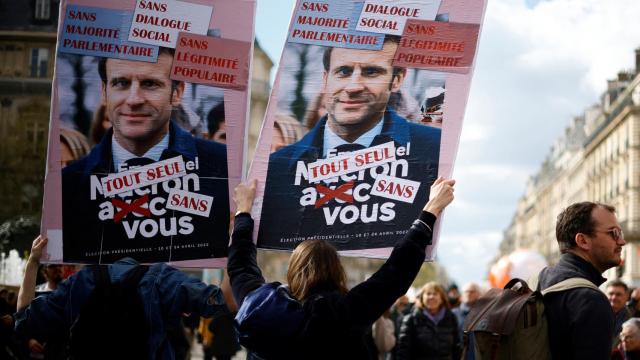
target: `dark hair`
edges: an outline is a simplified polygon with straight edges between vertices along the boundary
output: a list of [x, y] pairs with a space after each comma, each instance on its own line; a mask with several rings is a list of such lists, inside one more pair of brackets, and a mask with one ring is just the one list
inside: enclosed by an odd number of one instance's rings
[[[328, 72], [330, 68], [331, 52], [332, 54], [333, 47], [326, 47], [323, 54], [323, 66], [325, 71]], [[389, 42], [399, 44], [400, 40], [400, 36], [392, 35], [385, 35], [384, 43]], [[393, 76], [396, 76], [400, 71], [405, 69], [401, 67], [397, 67], [393, 66]]]
[[335, 248], [329, 243], [323, 240], [306, 240], [299, 244], [293, 252], [290, 258], [287, 276], [287, 281], [292, 294], [298, 301], [305, 301], [314, 291], [321, 290], [336, 290], [341, 293], [347, 294], [346, 281], [346, 275]]
[[[109, 58], [105, 57], [100, 57], [98, 63], [98, 72], [101, 79], [102, 83], [106, 85], [107, 81], [106, 67], [106, 63]], [[175, 49], [163, 47], [159, 47], [158, 56], [164, 53], [169, 55], [173, 57], [175, 53]], [[177, 86], [181, 81], [176, 80], [172, 80], [172, 92]]]
[[225, 122], [225, 115], [224, 102], [220, 102], [220, 103], [213, 107], [209, 112], [207, 116], [207, 127], [210, 138], [219, 128], [221, 122]]
[[629, 288], [626, 283], [621, 280], [617, 279], [609, 281], [606, 285], [605, 288], [614, 287], [620, 287], [624, 288], [625, 293], [629, 292]]
[[600, 207], [612, 213], [615, 213], [615, 208], [605, 204], [590, 202], [579, 202], [571, 205], [559, 214], [557, 218], [556, 232], [556, 236], [561, 253], [565, 253], [576, 246], [575, 238], [576, 234], [580, 233], [593, 236], [596, 225], [592, 217], [592, 212], [596, 207]]

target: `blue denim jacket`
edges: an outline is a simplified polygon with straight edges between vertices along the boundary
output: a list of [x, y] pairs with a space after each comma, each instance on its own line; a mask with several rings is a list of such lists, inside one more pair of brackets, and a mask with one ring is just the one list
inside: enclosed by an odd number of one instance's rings
[[[210, 317], [228, 311], [220, 287], [208, 285], [164, 263], [151, 266], [140, 282], [138, 290], [145, 308], [145, 315], [150, 324], [151, 333], [148, 342], [150, 359], [174, 359], [174, 351], [166, 336], [166, 328], [179, 326], [180, 318], [185, 314], [197, 314], [204, 317]], [[94, 276], [90, 268], [86, 267], [61, 283], [55, 291], [35, 298], [29, 306], [16, 314], [16, 332], [25, 338], [48, 339], [68, 335], [70, 327], [78, 317], [80, 310], [89, 298], [95, 286]], [[136, 261], [130, 258], [126, 258], [108, 266], [112, 282], [119, 282], [127, 271], [137, 265]]]

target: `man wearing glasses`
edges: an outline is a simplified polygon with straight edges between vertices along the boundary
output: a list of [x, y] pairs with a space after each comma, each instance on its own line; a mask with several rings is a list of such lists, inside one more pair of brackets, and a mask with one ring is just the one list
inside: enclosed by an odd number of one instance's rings
[[[543, 290], [566, 279], [573, 278], [583, 278], [599, 286], [607, 280], [600, 275], [608, 269], [620, 265], [622, 248], [625, 244], [624, 236], [615, 214], [615, 209], [608, 205], [590, 202], [582, 202], [571, 205], [558, 216], [556, 228], [556, 236], [562, 255], [557, 265], [543, 269], [539, 276], [539, 290]], [[548, 295], [544, 297], [545, 310], [547, 315], [551, 353], [553, 359], [609, 359], [612, 348], [612, 337], [614, 329], [614, 317], [612, 309], [604, 293], [596, 289], [585, 287], [580, 287]]]
[[640, 318], [631, 318], [625, 322], [622, 326], [622, 330], [619, 336], [622, 346], [618, 348], [621, 354], [621, 358], [632, 360], [636, 359], [640, 359]]

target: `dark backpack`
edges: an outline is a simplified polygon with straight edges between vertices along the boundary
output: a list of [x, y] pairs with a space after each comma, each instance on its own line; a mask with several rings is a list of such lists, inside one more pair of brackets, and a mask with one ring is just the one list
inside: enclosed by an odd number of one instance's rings
[[475, 360], [530, 359], [543, 360], [551, 358], [543, 298], [546, 294], [564, 291], [575, 288], [586, 287], [600, 290], [597, 286], [583, 278], [571, 278], [560, 282], [540, 292], [531, 290], [526, 282], [520, 279], [513, 279], [505, 285], [504, 289], [492, 289], [479, 299], [473, 306], [464, 323], [464, 350], [465, 354], [472, 345], [475, 350]]
[[127, 272], [121, 282], [111, 283], [107, 266], [97, 266], [91, 266], [95, 281], [95, 288], [88, 300], [83, 306], [78, 317], [72, 325], [70, 331], [70, 358], [82, 360], [87, 359], [149, 359], [148, 349], [149, 329], [145, 316], [143, 303], [137, 291], [139, 282], [148, 269], [148, 266], [135, 266]]
[[262, 358], [269, 359], [283, 359], [290, 358], [291, 354], [295, 354], [300, 343], [298, 338], [304, 327], [306, 318], [302, 304], [291, 296], [287, 287], [276, 282], [265, 284], [247, 294], [243, 301], [235, 318], [235, 327], [238, 334], [239, 342], [249, 350]]

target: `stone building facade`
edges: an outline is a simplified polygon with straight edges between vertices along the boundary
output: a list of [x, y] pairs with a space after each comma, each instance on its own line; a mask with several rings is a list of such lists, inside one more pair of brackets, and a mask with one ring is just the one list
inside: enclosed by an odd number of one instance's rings
[[2, 1], [0, 13], [0, 202], [0, 223], [17, 215], [38, 217], [41, 211], [42, 199], [42, 183], [44, 176], [50, 101], [56, 42], [56, 29], [59, 1], [53, 0]]
[[505, 230], [503, 240], [500, 246], [500, 255], [507, 254], [517, 248], [529, 248], [539, 251], [553, 264], [560, 256], [555, 236], [556, 216], [569, 204], [580, 201], [594, 201], [616, 206], [618, 219], [623, 229], [628, 244], [623, 251], [624, 263], [620, 267], [609, 270], [605, 276], [609, 278], [619, 278], [635, 286], [640, 285], [640, 258], [638, 254], [640, 238], [640, 47], [636, 52], [636, 66], [633, 70], [621, 71], [615, 79], [609, 80], [607, 90], [602, 94], [600, 103], [585, 110], [584, 114], [576, 118], [553, 147], [537, 174], [530, 178], [524, 195], [520, 200], [510, 226]]

